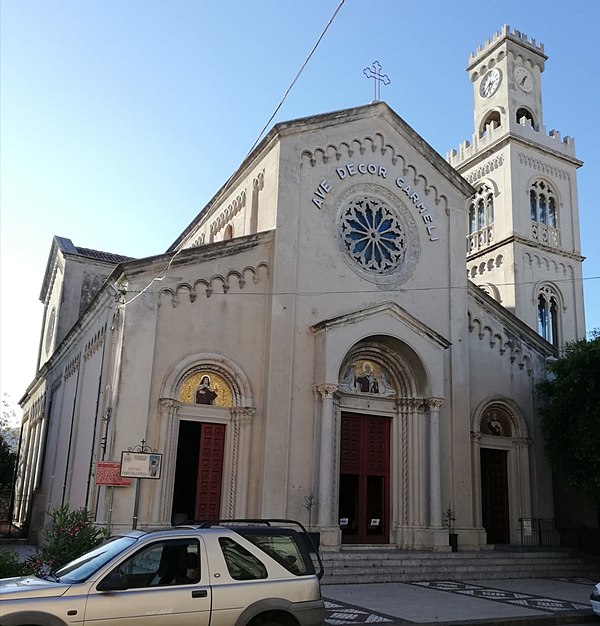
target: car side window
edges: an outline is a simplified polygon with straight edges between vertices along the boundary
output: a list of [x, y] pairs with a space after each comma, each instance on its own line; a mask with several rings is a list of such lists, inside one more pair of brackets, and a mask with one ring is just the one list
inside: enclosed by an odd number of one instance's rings
[[193, 584], [199, 582], [201, 574], [200, 570], [199, 545], [198, 540], [188, 539], [178, 539], [157, 542], [147, 546], [122, 563], [115, 572], [125, 576], [127, 588], [139, 588], [170, 585]]
[[265, 565], [256, 557], [235, 541], [229, 538], [220, 537], [219, 542], [230, 576], [235, 580], [255, 580], [267, 578], [267, 571]]
[[292, 573], [296, 575], [303, 575], [307, 574], [307, 568], [306, 563], [296, 542], [292, 536], [284, 534], [254, 534], [250, 532], [243, 532], [244, 537], [258, 547]]

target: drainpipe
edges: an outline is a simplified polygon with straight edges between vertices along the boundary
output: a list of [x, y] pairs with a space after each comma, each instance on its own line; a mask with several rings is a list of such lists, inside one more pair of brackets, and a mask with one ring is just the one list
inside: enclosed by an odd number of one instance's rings
[[96, 439], [101, 399], [103, 394], [102, 391], [102, 387], [104, 375], [104, 365], [106, 349], [106, 345], [108, 340], [107, 332], [108, 326], [108, 315], [111, 309], [109, 306], [107, 314], [107, 320], [104, 326], [104, 338], [102, 352], [99, 378], [98, 379], [98, 386], [96, 403], [94, 424], [90, 454], [90, 463], [88, 471], [88, 475], [86, 493], [85, 507], [87, 510], [90, 496], [90, 486], [94, 463], [96, 443]]
[[68, 475], [72, 444], [74, 426], [75, 414], [79, 389], [79, 379], [82, 365], [81, 362], [81, 353], [79, 356], [79, 365], [77, 369], [77, 375], [71, 419], [69, 438], [68, 450], [64, 478], [61, 505], [64, 506], [65, 502], [65, 498]]

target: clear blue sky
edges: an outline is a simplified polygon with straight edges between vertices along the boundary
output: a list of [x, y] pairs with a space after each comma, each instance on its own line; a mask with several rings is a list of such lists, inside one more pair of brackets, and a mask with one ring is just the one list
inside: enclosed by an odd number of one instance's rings
[[[7, 0], [0, 3], [1, 51], [1, 284], [0, 386], [16, 402], [34, 377], [43, 307], [38, 298], [53, 235], [69, 237], [75, 245], [139, 257], [163, 252], [240, 164], [338, 5], [340, 0], [232, 0], [225, 2], [170, 0], [89, 0], [83, 1]], [[577, 156], [585, 162], [578, 176], [588, 329], [600, 327], [600, 279], [599, 215], [596, 184], [600, 168], [598, 52], [597, 25], [600, 19], [599, 0], [505, 0], [498, 2], [427, 0], [347, 0], [273, 122], [365, 104], [373, 99], [373, 87], [361, 72], [377, 58], [393, 82], [381, 91], [381, 97], [443, 156], [473, 134], [473, 90], [465, 70], [470, 54], [505, 23], [544, 43], [549, 58], [543, 78], [544, 120], [547, 130], [556, 129], [575, 138]]]

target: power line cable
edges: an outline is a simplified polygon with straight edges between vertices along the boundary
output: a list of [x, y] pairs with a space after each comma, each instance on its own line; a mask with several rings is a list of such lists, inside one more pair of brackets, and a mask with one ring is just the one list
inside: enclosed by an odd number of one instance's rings
[[246, 156], [252, 152], [259, 142], [263, 134], [274, 118], [283, 104], [289, 93], [299, 78], [311, 58], [315, 52], [320, 43], [333, 21], [344, 4], [345, 0], [341, 0], [319, 37], [291, 83], [285, 92], [269, 119], [263, 127], [254, 143]]
[[[271, 116], [263, 127], [254, 143], [242, 161], [252, 152], [259, 142], [263, 134], [274, 118], [283, 104], [288, 95], [300, 76], [318, 47], [330, 26], [345, 2], [345, 0], [340, 0], [339, 4], [330, 18], [307, 57], [300, 68], [295, 77], [286, 90]], [[147, 286], [128, 301], [121, 303], [121, 307], [125, 306], [143, 293], [156, 281], [163, 280], [171, 266], [172, 262], [177, 255], [184, 248], [180, 248], [171, 258], [164, 270], [151, 280]], [[224, 186], [226, 186], [233, 176], [230, 176]]]
[[[229, 290], [225, 292], [215, 291], [211, 291], [211, 296], [225, 295], [231, 297], [236, 295], [249, 297], [258, 295], [281, 296], [314, 297], [319, 296], [338, 295], [369, 294], [386, 292], [396, 294], [406, 294], [418, 292], [437, 291], [466, 290], [468, 285], [463, 286], [451, 285], [433, 286], [430, 285], [422, 287], [401, 288], [403, 287], [385, 289], [371, 290], [354, 289], [350, 290], [306, 291], [279, 291], [257, 292], [233, 292]], [[561, 279], [550, 281], [554, 284], [559, 283], [566, 283], [583, 282], [600, 279], [600, 276], [593, 276], [580, 279]], [[501, 283], [492, 283], [497, 287], [532, 285], [538, 284], [540, 280], [534, 281], [525, 281]], [[159, 279], [155, 279], [141, 291], [137, 292], [132, 290], [128, 293], [136, 293], [136, 297], [147, 291], [154, 280], [162, 280], [164, 276]], [[485, 284], [472, 283], [477, 287], [485, 286]], [[151, 291], [150, 293], [160, 293], [157, 291]], [[132, 302], [133, 298], [128, 302]]]

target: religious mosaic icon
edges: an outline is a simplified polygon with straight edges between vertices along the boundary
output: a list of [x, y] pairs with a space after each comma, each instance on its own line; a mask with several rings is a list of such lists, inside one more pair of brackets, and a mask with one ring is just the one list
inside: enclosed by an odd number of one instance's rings
[[349, 393], [364, 394], [368, 394], [386, 397], [395, 395], [395, 390], [391, 383], [391, 379], [388, 372], [381, 365], [374, 361], [362, 359], [356, 359], [345, 369], [342, 380], [340, 385], [340, 389]]
[[185, 378], [180, 388], [179, 397], [179, 401], [183, 403], [223, 407], [229, 407], [233, 406], [233, 395], [231, 387], [221, 375], [215, 372], [208, 370], [204, 370], [194, 372]]
[[416, 226], [409, 212], [399, 199], [385, 188], [371, 184], [360, 184], [351, 188], [341, 195], [338, 201], [338, 210], [336, 223], [338, 243], [346, 262], [356, 272], [371, 281], [389, 284], [406, 280], [412, 273], [418, 259], [419, 252]]
[[494, 436], [504, 437], [508, 437], [512, 436], [512, 431], [509, 418], [506, 414], [504, 410], [497, 407], [492, 408], [494, 409], [488, 409], [484, 414], [481, 421], [481, 433]]
[[204, 375], [201, 380], [199, 386], [196, 390], [195, 395], [195, 404], [201, 404], [212, 405], [214, 401], [218, 396], [218, 392], [211, 388], [211, 381], [209, 375]]

